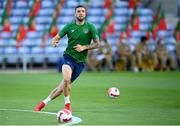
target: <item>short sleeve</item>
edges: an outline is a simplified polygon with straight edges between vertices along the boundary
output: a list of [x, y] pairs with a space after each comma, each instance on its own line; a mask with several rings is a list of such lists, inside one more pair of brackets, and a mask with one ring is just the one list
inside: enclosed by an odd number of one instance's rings
[[61, 29], [63, 30], [59, 30], [61, 31], [57, 34], [61, 37], [59, 38], [61, 38], [67, 34], [68, 28], [68, 24], [66, 25]]
[[92, 38], [95, 39], [99, 39], [98, 33], [95, 26], [92, 24], [91, 25], [91, 30]]

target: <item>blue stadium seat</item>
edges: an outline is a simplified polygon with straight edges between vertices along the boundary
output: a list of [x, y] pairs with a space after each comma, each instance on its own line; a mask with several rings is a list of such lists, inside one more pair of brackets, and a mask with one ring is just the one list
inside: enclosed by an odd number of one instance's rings
[[17, 43], [15, 39], [13, 38], [7, 39], [7, 42], [4, 44], [7, 46], [16, 46], [16, 42]]
[[[4, 11], [4, 9], [2, 8], [0, 8], [0, 15], [2, 15]], [[0, 20], [1, 22], [1, 18]]]
[[78, 1], [72, 0], [68, 0], [66, 3], [66, 4], [68, 7], [72, 7], [73, 8], [79, 4]]
[[13, 46], [14, 47], [5, 47], [4, 49], [4, 53], [6, 61], [6, 63], [11, 64], [16, 64], [18, 61], [17, 48]]
[[27, 38], [29, 39], [25, 39], [23, 42], [23, 45], [26, 46], [41, 46], [42, 44], [42, 39], [40, 38]]
[[128, 6], [128, 2], [119, 0], [117, 1], [116, 2], [115, 7], [118, 8], [127, 8]]
[[19, 24], [19, 23], [21, 19], [15, 16], [11, 16], [10, 15], [9, 20], [12, 26], [14, 24]]
[[95, 15], [99, 16], [103, 16], [103, 12], [102, 9], [98, 8], [91, 8], [91, 11], [88, 12], [88, 16], [95, 16]]
[[114, 11], [116, 15], [125, 15], [123, 16], [128, 15], [129, 15], [130, 12], [131, 11], [126, 8], [116, 8]]
[[169, 52], [174, 52], [176, 48], [176, 45], [171, 43], [167, 44], [166, 43], [166, 47], [168, 51]]
[[139, 19], [140, 23], [151, 23], [152, 21], [152, 16], [140, 16]]
[[115, 21], [117, 24], [122, 23], [126, 23], [127, 21], [127, 16], [121, 16], [121, 17], [120, 19], [117, 15], [117, 17], [115, 17]]
[[31, 52], [32, 57], [32, 61], [33, 63], [37, 63], [40, 64], [45, 62], [45, 58], [41, 55], [44, 54], [44, 49], [38, 46], [39, 47], [32, 47]]
[[145, 23], [140, 23], [139, 28], [140, 26], [140, 30], [148, 30], [150, 25], [151, 24]]
[[48, 8], [46, 7], [50, 8], [53, 8], [54, 6], [53, 1], [49, 0], [45, 0], [41, 2], [41, 4], [42, 8]]
[[7, 39], [12, 38], [12, 33], [10, 32], [4, 32], [2, 31], [0, 35], [1, 39]]
[[37, 32], [45, 30], [43, 29], [47, 27], [43, 24], [37, 24], [36, 27]]
[[28, 6], [28, 2], [23, 0], [17, 0], [15, 6], [16, 4], [16, 8], [20, 8], [27, 7]]
[[20, 27], [16, 24], [12, 24], [11, 27], [12, 32], [17, 32], [19, 28]]
[[158, 31], [158, 37], [162, 38], [160, 37], [166, 37], [168, 35], [167, 31]]
[[139, 31], [132, 31], [131, 33], [131, 37], [138, 38], [140, 38], [142, 35], [143, 34]]
[[74, 19], [74, 17], [70, 16], [63, 16], [65, 17], [59, 16], [58, 19], [58, 21], [56, 22], [61, 23], [65, 23], [65, 24]]
[[61, 11], [60, 15], [63, 16], [73, 16], [74, 14], [74, 8], [68, 7], [66, 8], [62, 8]]
[[4, 61], [3, 54], [4, 56], [4, 51], [3, 47], [0, 47], [0, 63], [1, 65]]
[[53, 12], [54, 12], [54, 8], [50, 7], [52, 8], [43, 8], [39, 10], [38, 15], [41, 16], [52, 16]]
[[[21, 64], [23, 62], [23, 58], [26, 58], [26, 62], [29, 63], [31, 62], [30, 52], [32, 52], [30, 50], [32, 49], [28, 47], [21, 47], [18, 49], [19, 59]], [[24, 57], [24, 55], [25, 55], [25, 56]]]
[[104, 17], [94, 16], [89, 16], [88, 19], [90, 22], [95, 23], [102, 23], [104, 21]]
[[29, 11], [27, 8], [13, 8], [11, 15], [16, 16], [21, 16], [28, 15]]
[[153, 11], [151, 9], [147, 8], [138, 8], [138, 12], [140, 16], [152, 16], [153, 15]]
[[51, 47], [47, 47], [44, 49], [46, 56], [48, 64], [49, 63], [57, 63], [58, 60], [60, 56], [59, 53], [59, 49], [57, 48]]
[[44, 16], [38, 16], [35, 18], [35, 22], [38, 23], [46, 24], [47, 23], [51, 23], [53, 19], [48, 16], [48, 15]]
[[42, 34], [42, 32], [38, 32], [34, 31], [36, 32], [28, 32], [27, 34], [27, 38], [32, 39], [36, 39], [41, 38]]

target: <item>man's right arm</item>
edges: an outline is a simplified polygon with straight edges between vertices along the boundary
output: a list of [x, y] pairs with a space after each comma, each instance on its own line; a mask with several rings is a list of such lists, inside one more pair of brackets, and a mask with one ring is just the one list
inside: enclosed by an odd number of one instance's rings
[[60, 37], [58, 33], [56, 36], [52, 38], [51, 44], [55, 47], [57, 47], [60, 39]]

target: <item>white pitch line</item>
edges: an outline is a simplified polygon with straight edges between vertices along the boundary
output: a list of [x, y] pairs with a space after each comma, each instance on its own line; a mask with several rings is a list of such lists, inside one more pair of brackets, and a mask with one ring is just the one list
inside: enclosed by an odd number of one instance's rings
[[[35, 113], [46, 114], [53, 115], [57, 116], [57, 113], [49, 112], [42, 111], [38, 112], [37, 112], [30, 110], [16, 109], [1, 109], [0, 107], [0, 111], [8, 111], [21, 112], [26, 112]], [[82, 119], [78, 117], [74, 116], [72, 116], [72, 121], [68, 123], [62, 124], [59, 126], [65, 126], [77, 124], [83, 121], [82, 120]]]

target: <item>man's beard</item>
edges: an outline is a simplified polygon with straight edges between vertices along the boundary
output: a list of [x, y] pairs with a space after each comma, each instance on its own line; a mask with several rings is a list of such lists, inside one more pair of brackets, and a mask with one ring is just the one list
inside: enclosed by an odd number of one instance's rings
[[78, 18], [77, 16], [77, 20], [80, 22], [84, 21], [85, 18]]

